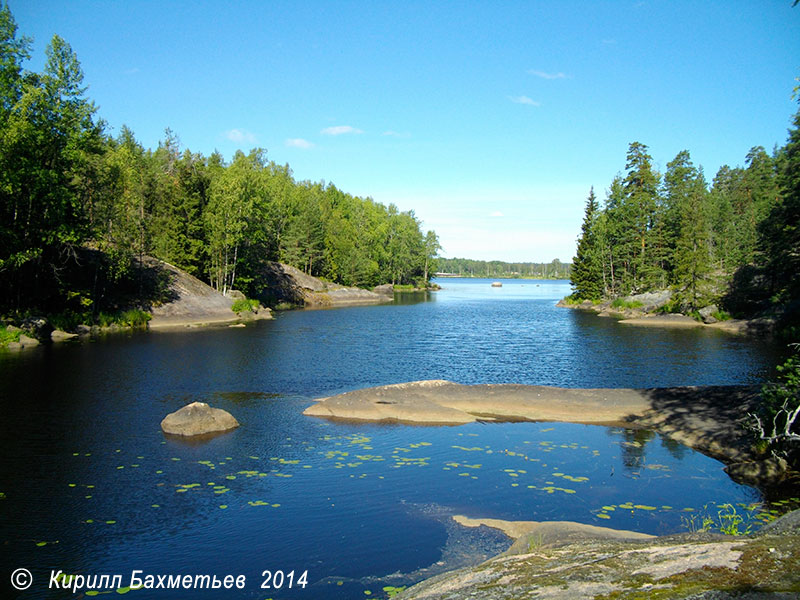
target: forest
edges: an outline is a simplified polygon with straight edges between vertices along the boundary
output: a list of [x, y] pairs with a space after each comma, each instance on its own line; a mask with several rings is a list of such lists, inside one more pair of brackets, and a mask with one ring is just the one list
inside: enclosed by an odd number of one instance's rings
[[549, 263], [538, 263], [530, 262], [512, 263], [501, 261], [492, 261], [474, 260], [462, 258], [445, 258], [439, 257], [437, 261], [437, 267], [441, 273], [453, 276], [468, 277], [485, 277], [547, 279], [569, 279], [571, 264], [567, 263], [562, 263], [559, 259], [555, 259]]
[[786, 145], [769, 152], [757, 145], [746, 154], [744, 167], [721, 166], [709, 186], [702, 168], [694, 164], [688, 150], [680, 151], [661, 174], [655, 168], [647, 146], [637, 141], [629, 145], [624, 171], [613, 179], [601, 206], [593, 189], [589, 192], [572, 272], [573, 300], [598, 300], [669, 288], [674, 291], [672, 310], [690, 313], [696, 309], [716, 303], [735, 317], [770, 316], [788, 325], [798, 323], [800, 291], [800, 168], [800, 110], [794, 117]]
[[146, 257], [155, 257], [187, 271], [224, 293], [235, 287], [250, 297], [258, 297], [261, 266], [267, 261], [279, 261], [339, 284], [366, 287], [387, 283], [426, 285], [440, 246], [435, 232], [423, 233], [414, 213], [349, 194], [326, 182], [296, 181], [289, 166], [269, 161], [265, 150], [238, 151], [229, 163], [217, 151], [208, 156], [182, 148], [178, 136], [168, 129], [155, 150], [144, 148], [125, 125], [113, 136], [86, 92], [81, 65], [70, 45], [56, 34], [48, 45], [43, 72], [30, 72], [22, 66], [30, 56], [31, 40], [20, 35], [8, 6], [0, 9], [0, 312], [67, 311], [90, 319], [103, 310], [119, 308], [121, 290], [133, 301], [143, 288], [140, 265]]

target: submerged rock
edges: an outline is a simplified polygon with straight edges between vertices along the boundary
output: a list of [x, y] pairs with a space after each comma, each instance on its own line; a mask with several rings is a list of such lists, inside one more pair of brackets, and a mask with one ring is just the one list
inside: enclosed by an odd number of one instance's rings
[[238, 427], [240, 423], [229, 413], [221, 409], [211, 407], [206, 403], [194, 402], [166, 416], [161, 423], [161, 428], [165, 433], [184, 436], [191, 436], [224, 432]]

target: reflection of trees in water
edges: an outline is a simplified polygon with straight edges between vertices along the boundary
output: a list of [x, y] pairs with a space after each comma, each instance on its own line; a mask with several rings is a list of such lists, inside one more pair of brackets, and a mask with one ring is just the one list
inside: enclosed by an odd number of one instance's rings
[[[618, 443], [621, 447], [623, 464], [628, 471], [634, 472], [646, 466], [646, 445], [657, 436], [653, 430], [639, 429], [608, 428], [609, 434], [613, 436], [618, 436], [623, 439]], [[666, 436], [660, 436], [661, 446], [674, 458], [680, 461], [684, 459], [687, 449], [684, 445]]]
[[682, 461], [686, 453], [687, 447], [671, 438], [665, 436], [661, 436], [661, 444], [669, 453], [672, 457], [679, 461]]
[[655, 434], [653, 431], [644, 429], [631, 429], [609, 428], [609, 434], [622, 437], [620, 444], [622, 452], [622, 461], [625, 468], [629, 471], [635, 471], [643, 467], [645, 463], [645, 445], [654, 438]]

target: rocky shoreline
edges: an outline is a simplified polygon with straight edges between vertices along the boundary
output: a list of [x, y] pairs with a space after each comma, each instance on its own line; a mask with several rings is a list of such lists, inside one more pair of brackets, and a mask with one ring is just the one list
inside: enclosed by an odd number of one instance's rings
[[259, 296], [260, 300], [270, 305], [305, 308], [325, 308], [349, 306], [379, 304], [393, 301], [393, 286], [389, 284], [379, 286], [371, 290], [345, 286], [325, 281], [307, 274], [291, 266], [280, 263], [271, 262], [265, 264], [262, 270], [262, 274], [265, 285]]
[[619, 323], [632, 326], [645, 326], [683, 328], [707, 328], [738, 334], [765, 335], [773, 332], [776, 320], [766, 317], [751, 319], [732, 319], [723, 313], [713, 304], [702, 308], [696, 313], [695, 317], [680, 313], [661, 313], [672, 298], [672, 293], [668, 290], [628, 296], [616, 301], [608, 300], [593, 302], [589, 300], [575, 303], [565, 298], [556, 303], [560, 307], [593, 312], [599, 316], [618, 319]]
[[609, 600], [656, 598], [660, 599], [727, 600], [732, 598], [755, 600], [788, 600], [800, 593], [800, 511], [793, 511], [751, 535], [735, 536], [706, 533], [690, 533], [658, 537], [568, 522], [516, 522], [458, 517], [453, 519], [467, 527], [487, 526], [499, 529], [515, 540], [509, 550], [479, 565], [447, 572], [419, 583], [395, 596], [398, 600], [515, 600], [519, 598]]

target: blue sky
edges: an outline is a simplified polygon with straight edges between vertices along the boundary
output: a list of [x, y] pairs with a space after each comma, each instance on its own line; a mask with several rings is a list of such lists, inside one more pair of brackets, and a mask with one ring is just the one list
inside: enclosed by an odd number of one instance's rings
[[82, 64], [91, 97], [114, 134], [126, 123], [145, 147], [155, 148], [169, 126], [187, 148], [207, 155], [217, 149], [229, 159], [237, 148], [264, 147], [272, 161], [290, 164], [297, 179], [330, 182], [345, 191], [417, 213], [425, 228], [438, 231], [445, 256], [521, 261], [571, 260], [590, 186], [603, 198], [613, 176], [623, 170], [629, 142], [644, 142], [661, 171], [684, 148], [711, 180], [721, 164], [741, 165], [750, 147], [783, 145], [797, 104], [790, 95], [800, 73], [800, 9], [787, 0], [570, 2], [300, 1], [239, 1], [235, 2], [8, 0], [21, 34], [34, 37], [34, 55], [27, 68], [40, 70], [48, 41], [55, 32], [71, 44]]

